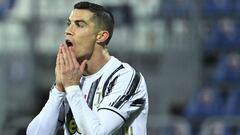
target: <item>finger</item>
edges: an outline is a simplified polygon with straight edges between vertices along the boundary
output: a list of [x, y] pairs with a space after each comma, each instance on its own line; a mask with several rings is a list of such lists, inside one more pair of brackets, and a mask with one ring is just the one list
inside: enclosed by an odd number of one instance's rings
[[58, 72], [60, 64], [59, 56], [60, 55], [57, 55], [56, 64], [56, 65], [55, 67]]
[[65, 65], [63, 55], [61, 52], [59, 55], [59, 60], [60, 62], [59, 67], [63, 70]]
[[60, 54], [58, 54], [57, 57], [57, 62], [55, 70], [56, 79], [56, 83], [59, 83], [60, 81], [61, 72], [61, 68], [60, 65], [61, 67], [60, 62]]
[[72, 57], [70, 48], [66, 46], [65, 47], [67, 55], [68, 63], [69, 61], [69, 66], [70, 68], [74, 67], [73, 59], [76, 57]]
[[58, 54], [57, 58], [57, 62], [56, 67], [59, 72], [61, 70], [61, 66], [60, 55], [61, 55], [63, 54]]
[[83, 73], [85, 69], [85, 68], [87, 65], [87, 60], [85, 60], [81, 63], [80, 68], [80, 72]]
[[56, 62], [56, 66], [60, 65], [60, 56], [59, 56], [61, 52], [60, 53], [60, 49], [61, 51], [60, 46], [57, 54]]
[[70, 47], [70, 52], [71, 56], [74, 66], [78, 67], [79, 65], [78, 60], [77, 62], [76, 56], [74, 52], [73, 47]]
[[69, 65], [68, 57], [66, 48], [64, 47], [66, 46], [62, 46], [61, 48], [63, 56], [64, 65]]

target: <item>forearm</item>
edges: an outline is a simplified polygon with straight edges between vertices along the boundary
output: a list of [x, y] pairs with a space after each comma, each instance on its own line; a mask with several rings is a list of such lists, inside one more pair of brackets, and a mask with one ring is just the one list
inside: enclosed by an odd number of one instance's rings
[[[82, 93], [79, 87], [77, 86], [72, 86], [67, 88], [66, 89], [67, 93], [66, 97], [70, 106], [71, 109], [77, 125], [80, 129], [84, 133], [88, 135], [105, 135], [110, 134], [120, 127], [122, 122], [123, 122], [122, 119], [117, 116], [114, 113], [106, 111], [107, 112], [101, 111], [103, 112], [98, 112], [98, 114], [94, 113], [88, 106], [88, 105], [83, 97]], [[110, 119], [113, 118], [115, 119]], [[111, 122], [112, 124], [109, 123]]]
[[52, 135], [56, 132], [58, 120], [59, 114], [61, 109], [65, 94], [57, 91], [58, 90], [54, 89], [50, 92], [49, 97], [49, 98], [47, 102], [41, 111], [32, 121], [28, 126], [27, 130], [27, 134], [30, 135]]

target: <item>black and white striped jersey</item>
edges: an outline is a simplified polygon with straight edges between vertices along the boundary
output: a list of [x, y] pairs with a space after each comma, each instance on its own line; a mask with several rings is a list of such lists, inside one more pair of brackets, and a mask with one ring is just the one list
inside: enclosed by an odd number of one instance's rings
[[[146, 128], [148, 109], [148, 97], [146, 84], [142, 75], [126, 63], [119, 62], [119, 60], [112, 56], [110, 60], [95, 74], [87, 76], [82, 76], [80, 82], [80, 86], [71, 86], [66, 88], [66, 93], [58, 92], [54, 87], [50, 94], [49, 100], [45, 106], [37, 117], [45, 117], [51, 119], [51, 114], [58, 123], [51, 127], [50, 127], [51, 123], [50, 121], [43, 130], [47, 130], [51, 128], [52, 132], [56, 132], [57, 129], [62, 122], [64, 125], [64, 131], [65, 135], [103, 135], [107, 134], [120, 135], [146, 135]], [[33, 120], [28, 128], [29, 135], [30, 134], [35, 132], [29, 132], [35, 129], [39, 131], [42, 125]], [[56, 110], [52, 110], [55, 106]]]

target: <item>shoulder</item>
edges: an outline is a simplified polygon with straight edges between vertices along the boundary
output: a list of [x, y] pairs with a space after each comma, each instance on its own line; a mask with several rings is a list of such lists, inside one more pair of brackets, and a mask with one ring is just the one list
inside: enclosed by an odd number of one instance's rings
[[143, 76], [139, 71], [129, 64], [121, 61], [116, 58], [112, 56], [111, 62], [112, 60], [112, 65], [115, 67], [114, 70], [110, 76], [112, 76], [109, 78], [109, 82], [121, 82], [121, 84], [124, 84], [129, 85], [130, 83], [139, 84], [137, 83], [141, 84], [146, 85], [145, 82], [145, 80]]
[[144, 79], [144, 78], [140, 71], [139, 71], [129, 64], [124, 62], [121, 62], [121, 64], [123, 68], [120, 70], [119, 71], [116, 75], [115, 73], [115, 76], [122, 76], [122, 78], [131, 79], [137, 78], [145, 80]]
[[123, 62], [114, 57], [112, 57], [114, 62], [114, 65], [118, 65], [119, 70], [116, 75], [123, 75], [132, 76], [137, 70], [133, 68], [130, 64]]
[[136, 69], [129, 64], [124, 62], [121, 62], [118, 60], [121, 64], [120, 64], [122, 67], [121, 71], [120, 69], [116, 74], [114, 74], [111, 80], [116, 81], [122, 84], [128, 85], [128, 88], [130, 84], [133, 87], [138, 87], [135, 85], [143, 85], [145, 88], [146, 86], [145, 80], [142, 74]]

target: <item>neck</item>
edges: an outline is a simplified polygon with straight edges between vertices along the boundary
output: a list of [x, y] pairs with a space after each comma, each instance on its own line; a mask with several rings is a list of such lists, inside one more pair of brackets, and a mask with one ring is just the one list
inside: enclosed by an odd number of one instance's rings
[[100, 45], [95, 45], [95, 47], [92, 55], [90, 59], [88, 60], [86, 68], [84, 72], [84, 75], [91, 75], [97, 72], [110, 60], [110, 56], [107, 50], [107, 49]]

